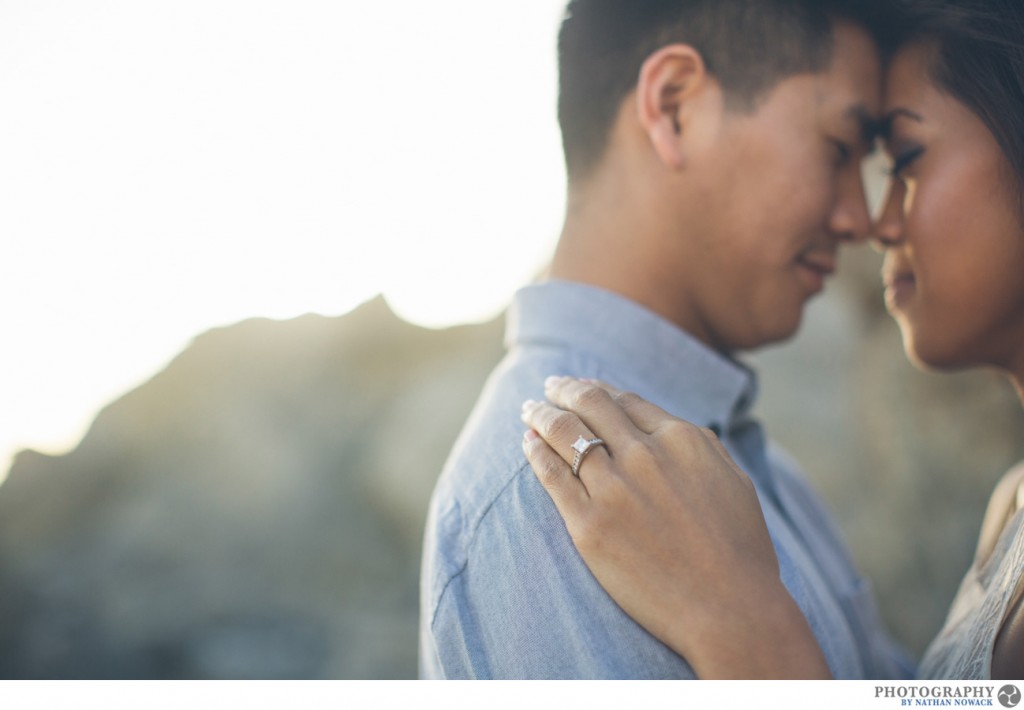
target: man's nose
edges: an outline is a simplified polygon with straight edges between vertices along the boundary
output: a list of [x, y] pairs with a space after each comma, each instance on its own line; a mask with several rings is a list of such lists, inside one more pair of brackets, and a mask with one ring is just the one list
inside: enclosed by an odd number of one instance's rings
[[862, 242], [872, 234], [872, 223], [863, 182], [859, 174], [846, 176], [840, 185], [839, 193], [830, 220], [829, 229], [838, 240], [854, 244]]

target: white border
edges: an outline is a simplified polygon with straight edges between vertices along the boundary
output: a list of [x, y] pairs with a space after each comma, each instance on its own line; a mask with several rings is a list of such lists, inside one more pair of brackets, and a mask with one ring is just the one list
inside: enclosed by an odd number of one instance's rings
[[[174, 681], [144, 682], [116, 681], [8, 681], [0, 683], [0, 697], [4, 710], [55, 708], [102, 708], [106, 710], [171, 710], [211, 708], [279, 709], [334, 708], [421, 708], [491, 710], [536, 710], [542, 708], [599, 710], [603, 708], [651, 710], [689, 708], [772, 708], [830, 710], [917, 707], [992, 707], [1003, 710], [995, 695], [1008, 682], [1024, 689], [1024, 683], [1005, 681], [953, 682], [835, 681], [800, 682], [786, 681], [691, 682], [653, 681], [530, 681], [431, 682], [423, 681], [323, 681], [300, 682]], [[972, 694], [982, 704], [951, 701], [948, 705], [931, 702], [947, 694], [945, 687], [955, 694], [957, 690], [980, 688]]]

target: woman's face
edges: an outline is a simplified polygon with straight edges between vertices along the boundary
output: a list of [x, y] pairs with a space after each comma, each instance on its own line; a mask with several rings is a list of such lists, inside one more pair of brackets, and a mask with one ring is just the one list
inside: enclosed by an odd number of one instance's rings
[[887, 144], [895, 176], [875, 233], [886, 250], [883, 272], [887, 308], [899, 323], [908, 357], [921, 364], [939, 369], [991, 364], [1024, 375], [1024, 234], [1017, 210], [1016, 185], [1011, 168], [986, 125], [961, 103], [938, 88], [929, 77], [930, 46], [912, 44], [896, 56], [887, 75], [885, 110], [891, 124]]

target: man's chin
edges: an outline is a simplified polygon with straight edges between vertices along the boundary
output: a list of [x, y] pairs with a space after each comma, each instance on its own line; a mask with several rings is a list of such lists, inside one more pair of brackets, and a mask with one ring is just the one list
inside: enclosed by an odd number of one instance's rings
[[755, 333], [751, 333], [747, 338], [737, 343], [733, 349], [739, 351], [754, 351], [762, 348], [785, 343], [796, 335], [802, 323], [803, 309], [799, 309], [795, 316], [788, 319], [770, 324]]

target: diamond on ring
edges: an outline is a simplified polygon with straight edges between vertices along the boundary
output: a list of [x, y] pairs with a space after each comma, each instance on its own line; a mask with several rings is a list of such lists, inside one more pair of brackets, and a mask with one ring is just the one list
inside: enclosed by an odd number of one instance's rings
[[573, 475], [579, 477], [579, 469], [583, 459], [591, 450], [597, 446], [606, 446], [604, 441], [601, 438], [587, 439], [581, 435], [572, 446], [576, 453], [571, 467]]

